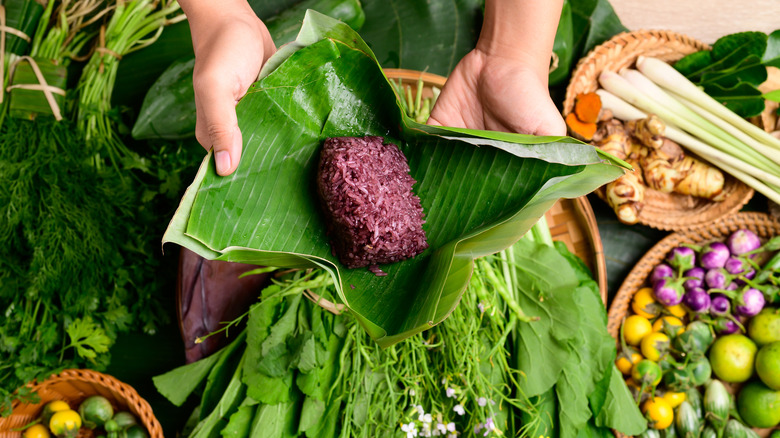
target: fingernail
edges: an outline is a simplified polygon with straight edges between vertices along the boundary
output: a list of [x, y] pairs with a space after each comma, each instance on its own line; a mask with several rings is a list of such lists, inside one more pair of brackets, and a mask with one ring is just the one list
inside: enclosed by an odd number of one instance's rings
[[230, 172], [231, 164], [231, 159], [229, 153], [226, 151], [218, 151], [215, 153], [215, 157], [217, 173], [224, 176]]

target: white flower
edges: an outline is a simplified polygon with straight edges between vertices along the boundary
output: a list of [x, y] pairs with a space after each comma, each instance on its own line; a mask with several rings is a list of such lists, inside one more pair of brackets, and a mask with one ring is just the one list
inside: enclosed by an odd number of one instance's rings
[[465, 414], [465, 410], [463, 406], [460, 404], [458, 404], [453, 407], [453, 411], [454, 411], [459, 414], [458, 415], [462, 416]]
[[478, 424], [474, 426], [474, 434], [475, 434], [479, 433], [483, 426], [481, 423], [478, 423]]
[[437, 430], [443, 434], [446, 434], [447, 430], [447, 427], [442, 423], [437, 423]]
[[410, 389], [409, 394], [411, 395], [409, 396], [414, 396], [416, 395], [416, 391], [414, 389]]
[[432, 436], [440, 436], [441, 434], [438, 429], [437, 429], [432, 432]]
[[447, 381], [446, 377], [445, 379], [444, 377], [441, 382], [443, 385], [446, 385]]
[[455, 389], [451, 388], [447, 387], [449, 388], [446, 388], [446, 396], [449, 398], [451, 398], [455, 396]]
[[496, 429], [495, 425], [491, 416], [486, 421], [484, 425], [485, 429], [483, 436], [487, 436], [491, 431], [495, 431]]
[[480, 301], [478, 304], [478, 308], [482, 314], [483, 312], [484, 314], [485, 308], [484, 303]]
[[446, 437], [449, 438], [457, 438], [457, 434], [453, 433], [451, 434], [450, 434]]
[[425, 412], [422, 406], [420, 405], [415, 405], [414, 407], [419, 415], [423, 415]]
[[479, 406], [482, 407], [486, 406], [487, 402], [487, 399], [484, 397], [479, 397], [477, 401]]
[[451, 422], [447, 424], [447, 431], [451, 432], [455, 432], [456, 430], [456, 426], [454, 422]]
[[430, 413], [425, 413], [420, 420], [421, 421], [426, 424], [430, 424], [432, 421], [432, 417]]
[[406, 433], [406, 437], [409, 438], [417, 437], [418, 433], [416, 425], [413, 423], [409, 423], [407, 424], [402, 424], [401, 429], [402, 431]]

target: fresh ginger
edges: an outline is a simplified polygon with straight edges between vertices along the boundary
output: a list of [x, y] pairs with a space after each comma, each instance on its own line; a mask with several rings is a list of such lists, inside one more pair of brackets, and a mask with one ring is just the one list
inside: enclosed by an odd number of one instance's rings
[[675, 192], [693, 196], [700, 197], [719, 202], [724, 200], [726, 196], [723, 190], [725, 179], [723, 174], [719, 169], [702, 162], [691, 156], [685, 156], [676, 167], [683, 177], [675, 188]]
[[[602, 188], [602, 195], [610, 206], [615, 212], [619, 220], [623, 223], [631, 225], [639, 222], [639, 214], [642, 208], [645, 194], [645, 187], [641, 181], [641, 174], [637, 171], [628, 172], [617, 179], [609, 183]], [[637, 163], [631, 163], [636, 169]]]

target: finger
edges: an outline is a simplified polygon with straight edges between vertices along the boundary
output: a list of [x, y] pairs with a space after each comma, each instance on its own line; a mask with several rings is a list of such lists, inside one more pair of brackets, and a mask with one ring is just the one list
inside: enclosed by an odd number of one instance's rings
[[217, 173], [223, 176], [230, 175], [238, 165], [241, 156], [242, 138], [238, 126], [235, 108], [236, 100], [232, 91], [219, 85], [219, 81], [212, 81], [207, 85], [196, 84], [196, 108], [197, 112], [196, 129], [196, 138], [207, 149], [213, 149]]

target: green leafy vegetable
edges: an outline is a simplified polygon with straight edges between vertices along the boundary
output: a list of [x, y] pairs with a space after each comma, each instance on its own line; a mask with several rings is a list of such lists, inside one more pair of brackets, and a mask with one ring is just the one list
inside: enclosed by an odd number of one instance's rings
[[65, 348], [75, 348], [80, 357], [92, 360], [96, 358], [98, 353], [103, 353], [107, 352], [112, 340], [106, 335], [101, 326], [97, 324], [88, 316], [81, 319], [76, 319], [65, 328], [70, 339], [70, 344]]
[[[181, 244], [208, 258], [290, 267], [323, 267], [333, 275], [339, 296], [373, 337], [386, 347], [442, 321], [456, 305], [468, 281], [474, 257], [490, 254], [515, 242], [557, 198], [579, 196], [622, 174], [624, 167], [593, 149], [570, 138], [552, 138], [430, 127], [414, 123], [403, 117], [391, 85], [368, 49], [356, 33], [343, 24], [310, 11], [297, 42], [279, 51], [266, 65], [261, 78], [238, 105], [239, 123], [245, 139], [243, 159], [234, 175], [217, 177], [209, 154], [172, 221], [164, 240]], [[324, 138], [347, 135], [381, 135], [400, 146], [408, 159], [426, 215], [429, 250], [414, 259], [382, 267], [389, 275], [380, 278], [365, 270], [345, 270], [331, 254], [316, 198], [310, 189], [320, 143]]]
[[721, 37], [713, 44], [712, 49], [696, 52], [686, 56], [675, 63], [674, 67], [694, 83], [703, 87], [708, 94], [742, 117], [749, 117], [757, 115], [764, 109], [764, 99], [757, 87], [767, 79], [767, 66], [779, 63], [780, 51], [780, 32], [776, 31], [770, 36], [760, 32], [740, 32]]

